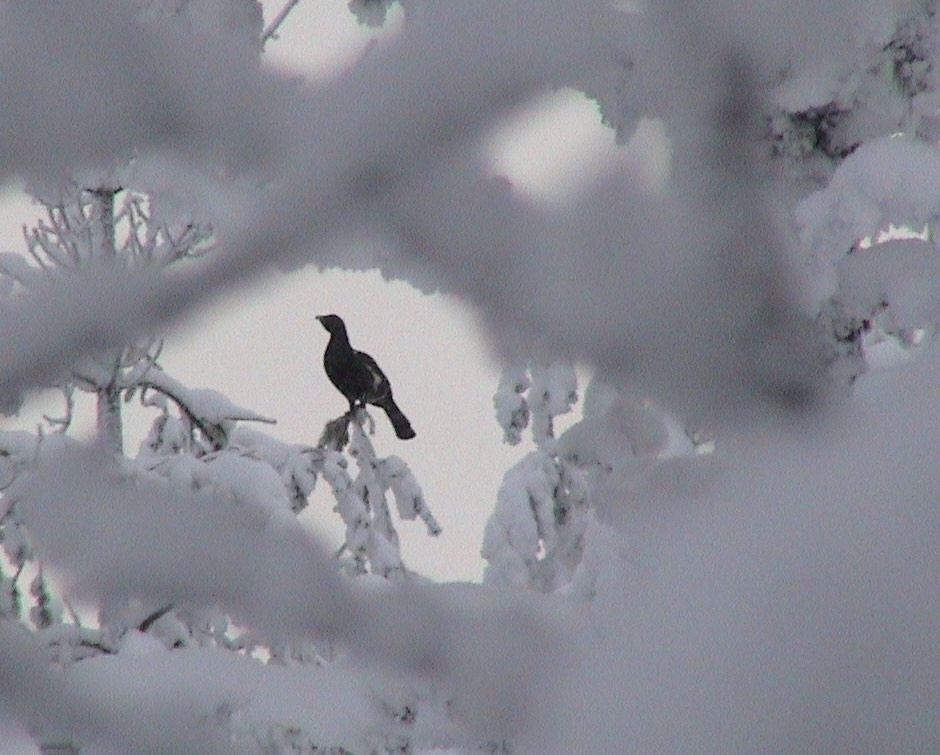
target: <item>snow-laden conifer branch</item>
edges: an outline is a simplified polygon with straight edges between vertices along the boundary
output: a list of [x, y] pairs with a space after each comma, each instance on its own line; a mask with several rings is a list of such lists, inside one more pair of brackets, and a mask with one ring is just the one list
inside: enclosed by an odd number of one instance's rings
[[150, 401], [145, 394], [148, 389], [156, 391], [172, 400], [181, 410], [189, 422], [205, 436], [213, 449], [223, 448], [227, 443], [229, 431], [235, 422], [248, 421], [275, 424], [275, 420], [234, 404], [222, 394], [211, 389], [193, 389], [187, 387], [155, 365], [153, 365], [136, 380], [136, 385], [142, 389], [141, 399], [145, 404]]
[[570, 364], [555, 362], [546, 364], [538, 361], [532, 361], [529, 368], [531, 379], [526, 396], [526, 401], [532, 421], [533, 439], [540, 448], [550, 443], [555, 438], [554, 418], [570, 412], [577, 399], [577, 379], [573, 368]]
[[[412, 520], [419, 517], [424, 521], [429, 535], [439, 535], [442, 529], [427, 505], [421, 489], [405, 461], [396, 455], [380, 459], [368, 434], [375, 434], [375, 423], [366, 408], [359, 408], [328, 422], [321, 435], [320, 446], [324, 451], [322, 473], [337, 501], [335, 509], [346, 524], [346, 542], [339, 552], [348, 551], [352, 560], [350, 566], [353, 573], [369, 572], [396, 579], [407, 573], [400, 554], [399, 536], [391, 515], [388, 497], [390, 491], [394, 497], [397, 511], [403, 520]], [[349, 461], [354, 461], [358, 471], [354, 479], [349, 472]], [[341, 452], [348, 445], [348, 457]]]
[[425, 523], [429, 535], [435, 536], [442, 533], [441, 527], [426, 504], [423, 493], [406, 462], [400, 457], [394, 455], [376, 461], [375, 467], [377, 478], [382, 486], [393, 493], [399, 515], [404, 520], [412, 520], [416, 517], [420, 517]]
[[[633, 569], [624, 534], [614, 530], [606, 520], [613, 515], [610, 506], [625, 508], [634, 504], [667, 507], [698, 494], [711, 473], [707, 455], [682, 432], [680, 423], [668, 419], [662, 410], [604, 382], [596, 375], [589, 386], [583, 406], [583, 417], [556, 438], [553, 419], [570, 410], [576, 398], [576, 384], [570, 366], [538, 364], [530, 367], [530, 378], [501, 382], [496, 401], [497, 415], [505, 429], [508, 413], [497, 410], [519, 398], [524, 406], [518, 410], [533, 413], [532, 439], [536, 447], [506, 473], [497, 494], [496, 504], [485, 530], [482, 554], [487, 563], [483, 580], [492, 583], [528, 587], [539, 591], [571, 593], [589, 601], [596, 592], [596, 581], [606, 569]], [[526, 383], [532, 387], [517, 393], [514, 387]]]
[[346, 524], [346, 537], [344, 547], [351, 555], [353, 573], [362, 574], [368, 572], [368, 558], [371, 535], [371, 525], [370, 516], [365, 504], [354, 488], [353, 482], [347, 470], [347, 461], [340, 452], [330, 451], [325, 455], [322, 473], [336, 500], [335, 510]]
[[486, 528], [481, 553], [488, 564], [484, 579], [505, 584], [530, 586], [548, 592], [567, 584], [580, 560], [589, 498], [577, 467], [558, 454], [554, 423], [555, 417], [568, 413], [577, 400], [577, 379], [571, 364], [533, 361], [527, 369], [518, 367], [505, 369], [494, 399], [497, 420], [504, 432], [504, 441], [514, 445], [521, 441], [521, 432], [531, 420], [532, 436], [536, 448], [506, 473], [498, 492], [496, 505]]
[[[503, 429], [505, 441], [516, 445], [521, 439], [521, 432], [532, 416], [532, 435], [537, 447], [506, 473], [498, 492], [496, 506], [486, 526], [481, 552], [487, 563], [485, 580], [551, 591], [559, 586], [546, 570], [552, 563], [549, 557], [557, 541], [556, 521], [561, 517], [565, 493], [562, 484], [562, 463], [555, 452], [553, 422], [556, 415], [570, 410], [574, 375], [570, 366], [535, 364], [528, 368], [505, 369], [494, 399], [497, 421]], [[553, 380], [552, 375], [565, 378]]]
[[481, 553], [488, 564], [484, 577], [487, 582], [530, 587], [547, 593], [563, 587], [570, 582], [581, 560], [584, 534], [589, 516], [589, 494], [582, 475], [574, 466], [543, 450], [537, 450], [530, 453], [506, 474], [498, 492], [496, 505], [486, 528]]
[[[346, 524], [346, 547], [352, 556], [354, 573], [364, 573], [367, 569], [386, 578], [400, 578], [405, 571], [400, 554], [398, 537], [390, 518], [385, 500], [371, 483], [371, 474], [368, 468], [368, 459], [360, 460], [359, 473], [354, 480], [348, 473], [345, 458], [333, 456], [324, 474], [337, 500], [336, 509]], [[353, 435], [354, 443], [356, 434], [354, 429]]]
[[291, 511], [296, 514], [303, 510], [308, 504], [308, 497], [313, 491], [323, 466], [325, 453], [322, 449], [303, 444], [286, 443], [254, 428], [237, 425], [232, 433], [231, 440], [232, 447], [266, 463], [276, 471], [288, 496]]
[[486, 526], [481, 553], [487, 563], [484, 579], [489, 582], [528, 587], [547, 593], [567, 587], [574, 579], [583, 561], [586, 535], [593, 523], [589, 461], [576, 439], [592, 430], [582, 428], [587, 419], [577, 423], [559, 439], [555, 438], [554, 421], [557, 416], [570, 412], [577, 399], [577, 383], [574, 371], [569, 364], [533, 362], [527, 370], [506, 371], [494, 398], [498, 421], [503, 428], [507, 442], [518, 443], [521, 417], [532, 416], [532, 438], [536, 447], [507, 472], [498, 491], [496, 505]]

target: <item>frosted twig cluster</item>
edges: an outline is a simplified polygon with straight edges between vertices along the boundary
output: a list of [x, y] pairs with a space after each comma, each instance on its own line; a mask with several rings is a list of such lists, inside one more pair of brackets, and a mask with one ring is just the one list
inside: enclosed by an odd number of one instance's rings
[[[39, 293], [56, 281], [117, 265], [127, 269], [147, 270], [156, 273], [184, 259], [198, 257], [212, 249], [210, 230], [189, 222], [174, 228], [153, 218], [148, 197], [137, 192], [126, 191], [103, 180], [102, 185], [90, 188], [71, 185], [39, 197], [47, 213], [32, 228], [23, 228], [27, 256], [10, 253], [0, 254], [0, 293], [10, 297]], [[129, 398], [155, 368], [163, 343], [152, 335], [144, 334], [124, 345], [85, 355], [55, 380], [66, 400], [66, 414], [48, 419], [59, 432], [67, 430], [73, 415], [73, 390], [96, 394], [99, 441], [117, 455], [124, 449], [120, 401]]]

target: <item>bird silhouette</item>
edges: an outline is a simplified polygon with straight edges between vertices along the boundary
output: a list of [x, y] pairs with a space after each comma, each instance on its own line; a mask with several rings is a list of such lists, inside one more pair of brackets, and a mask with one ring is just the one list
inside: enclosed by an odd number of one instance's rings
[[345, 324], [336, 314], [320, 315], [316, 318], [330, 334], [330, 339], [325, 350], [323, 359], [324, 369], [330, 381], [349, 400], [351, 412], [366, 404], [377, 406], [385, 411], [399, 439], [411, 439], [416, 435], [409, 421], [394, 401], [389, 380], [372, 357], [366, 353], [354, 349], [350, 344]]

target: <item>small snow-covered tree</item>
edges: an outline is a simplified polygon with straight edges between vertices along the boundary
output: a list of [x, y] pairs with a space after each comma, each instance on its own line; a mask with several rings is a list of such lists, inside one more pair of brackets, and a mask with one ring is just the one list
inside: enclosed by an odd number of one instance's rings
[[[181, 459], [188, 458], [202, 470], [210, 470], [207, 456], [230, 448], [229, 434], [238, 421], [272, 421], [254, 412], [237, 406], [215, 391], [188, 388], [164, 371], [158, 360], [163, 341], [149, 334], [128, 345], [86, 355], [75, 364], [66, 367], [55, 382], [67, 401], [63, 417], [45, 419], [55, 435], [65, 435], [72, 428], [75, 392], [91, 393], [96, 403], [96, 443], [124, 464], [128, 475], [149, 471], [175, 478], [178, 485], [209, 485], [208, 479], [183, 479]], [[175, 228], [155, 221], [147, 196], [100, 182], [92, 189], [73, 186], [38, 198], [47, 211], [34, 227], [24, 230], [26, 254], [5, 253], [0, 261], [8, 298], [34, 295], [50, 282], [109, 267], [161, 272], [172, 265], [211, 251], [211, 233], [189, 221]], [[42, 555], [29, 546], [28, 530], [17, 511], [17, 477], [26, 474], [53, 441], [41, 427], [36, 436], [3, 432], [0, 437], [7, 466], [7, 484], [0, 533], [4, 554], [17, 572], [4, 586], [11, 599], [8, 615], [25, 618], [20, 609], [32, 602], [27, 621], [36, 629], [45, 632], [59, 662], [71, 662], [97, 652], [115, 652], [121, 638], [130, 628], [166, 633], [172, 607], [123, 606], [98, 616], [98, 630], [85, 629], [74, 610], [66, 617], [63, 606], [53, 598], [41, 567]], [[121, 406], [138, 395], [143, 406], [161, 410], [136, 459], [123, 461], [124, 431]], [[183, 644], [200, 634], [220, 640], [227, 629], [224, 621], [192, 616], [176, 625], [165, 639], [172, 645]], [[27, 599], [20, 593], [19, 577], [33, 572]], [[203, 471], [202, 478], [213, 478], [212, 472]]]
[[549, 593], [567, 583], [580, 560], [587, 496], [581, 472], [560, 455], [554, 429], [554, 418], [570, 411], [577, 399], [575, 372], [572, 367], [563, 363], [543, 364], [534, 361], [528, 369], [511, 368], [505, 369], [494, 400], [497, 417], [508, 443], [520, 443], [522, 430], [531, 422], [535, 449], [507, 472], [498, 493], [496, 507], [487, 525], [482, 551], [483, 558], [489, 562], [484, 578], [490, 582], [530, 586]]
[[[54, 192], [55, 196], [37, 196], [45, 209], [45, 215], [34, 227], [24, 230], [27, 255], [6, 252], [0, 260], [0, 269], [8, 296], [23, 292], [36, 293], [53, 281], [111, 265], [134, 269], [158, 271], [184, 259], [198, 256], [211, 248], [211, 232], [189, 222], [174, 227], [154, 221], [146, 195], [123, 190], [107, 181], [100, 181], [90, 187], [74, 186]], [[160, 351], [160, 340], [148, 334], [123, 347], [110, 349], [84, 357], [57, 380], [66, 400], [66, 414], [54, 423], [64, 430], [72, 421], [73, 395], [77, 389], [95, 395], [98, 441], [116, 455], [123, 451], [121, 401], [136, 391], [153, 366]]]

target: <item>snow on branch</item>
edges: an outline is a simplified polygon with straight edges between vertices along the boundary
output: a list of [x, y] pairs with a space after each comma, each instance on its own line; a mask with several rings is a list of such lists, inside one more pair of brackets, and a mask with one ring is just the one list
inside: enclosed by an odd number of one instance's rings
[[238, 450], [244, 450], [256, 458], [262, 459], [277, 471], [290, 501], [290, 508], [295, 514], [307, 507], [309, 496], [315, 488], [318, 474], [322, 469], [324, 461], [324, 452], [320, 449], [301, 444], [285, 443], [255, 429], [239, 425], [235, 429], [231, 437], [231, 445]]
[[[45, 558], [68, 569], [68, 583], [77, 594], [112, 603], [131, 598], [160, 598], [151, 601], [154, 606], [179, 602], [169, 584], [202, 571], [213, 588], [196, 587], [203, 580], [194, 577], [189, 599], [199, 605], [212, 605], [216, 595], [231, 594], [232, 585], [240, 582], [249, 592], [263, 589], [250, 575], [260, 564], [259, 554], [275, 546], [266, 541], [265, 531], [296, 557], [302, 572], [304, 563], [311, 567], [304, 580], [312, 580], [305, 589], [334, 589], [329, 569], [312, 568], [322, 562], [317, 547], [308, 541], [292, 517], [262, 518], [256, 512], [233, 507], [209, 488], [171, 487], [161, 479], [137, 474], [128, 479], [120, 471], [63, 436], [49, 436], [43, 443], [32, 474], [17, 477], [10, 494]], [[201, 557], [202, 543], [212, 542], [217, 557], [211, 565]], [[270, 569], [287, 566], [282, 556], [274, 557]], [[217, 591], [224, 582], [230, 586]]]
[[377, 478], [382, 486], [393, 493], [399, 515], [403, 520], [412, 520], [419, 517], [424, 521], [429, 535], [436, 536], [443, 531], [428, 507], [421, 489], [406, 462], [400, 457], [393, 455], [377, 461], [375, 465]]
[[572, 365], [565, 363], [555, 362], [547, 364], [533, 361], [530, 365], [531, 382], [526, 397], [532, 419], [532, 432], [537, 445], [541, 446], [555, 437], [554, 418], [569, 412], [578, 399], [576, 376]]
[[[795, 211], [801, 226], [801, 239], [805, 248], [830, 264], [841, 257], [866, 237], [874, 236], [892, 224], [907, 226], [918, 230], [935, 221], [940, 212], [940, 147], [904, 135], [873, 139], [853, 152], [836, 170], [826, 187], [809, 195], [798, 204]], [[907, 188], [903, 191], [897, 190], [902, 184]]]
[[493, 398], [497, 421], [504, 432], [504, 441], [515, 446], [522, 438], [521, 432], [529, 425], [529, 407], [523, 395], [530, 385], [529, 379], [525, 367], [506, 367], [503, 371], [498, 388]]
[[[422, 491], [406, 462], [398, 456], [379, 458], [364, 428], [367, 423], [372, 433], [375, 427], [368, 412], [361, 408], [328, 422], [321, 437], [321, 448], [324, 454], [322, 473], [337, 501], [335, 509], [346, 524], [346, 541], [342, 550], [347, 550], [351, 558], [350, 571], [355, 574], [370, 572], [389, 578], [400, 579], [407, 573], [401, 557], [398, 533], [391, 516], [387, 493], [392, 493], [400, 517], [405, 520], [423, 519], [429, 535], [438, 536], [442, 530], [426, 502]], [[358, 471], [354, 478], [348, 472], [350, 460], [354, 461]], [[341, 451], [348, 441], [348, 459]]]
[[505, 370], [494, 398], [499, 425], [503, 426], [506, 442], [516, 444], [528, 417], [532, 416], [532, 436], [537, 448], [507, 472], [498, 491], [496, 505], [486, 526], [481, 554], [488, 563], [484, 576], [486, 582], [532, 587], [548, 592], [567, 584], [580, 560], [588, 498], [582, 474], [573, 463], [558, 454], [554, 430], [554, 418], [569, 412], [577, 399], [577, 379], [571, 364], [533, 361], [527, 369]]
[[[297, 640], [329, 641], [361, 658], [438, 682], [459, 702], [474, 737], [492, 736], [488, 724], [516, 707], [518, 690], [514, 680], [491, 678], [486, 669], [494, 656], [520, 663], [516, 655], [523, 634], [528, 642], [546, 642], [551, 633], [517, 597], [489, 595], [484, 600], [441, 601], [432, 585], [412, 581], [369, 589], [338, 576], [335, 564], [291, 517], [264, 518], [232, 504], [210, 487], [186, 491], [160, 480], [121, 471], [111, 462], [55, 435], [55, 443], [44, 443], [33, 474], [19, 477], [14, 490], [18, 509], [46, 563], [60, 574], [68, 596], [95, 604], [150, 606], [127, 614], [124, 644], [141, 640], [139, 627], [161, 607], [172, 604], [175, 609], [154, 619], [150, 631], [172, 632], [177, 611], [222, 612], [270, 646]], [[524, 661], [516, 668], [530, 680], [541, 677], [541, 667]], [[9, 680], [6, 653], [0, 653], [3, 678]], [[55, 689], [43, 687], [44, 693], [55, 696]], [[82, 731], [89, 742], [96, 734]], [[498, 706], [490, 695], [500, 694]], [[210, 543], [212, 558], [205, 557]]]
[[[495, 402], [497, 407], [515, 404], [518, 412], [532, 412], [532, 441], [536, 447], [504, 474], [492, 513], [486, 524], [481, 554], [487, 563], [484, 574], [485, 583], [528, 588], [546, 593], [571, 592], [590, 600], [603, 564], [624, 563], [628, 551], [623, 535], [608, 524], [634, 502], [651, 501], [650, 505], [668, 507], [670, 503], [693, 496], [706, 487], [710, 468], [690, 439], [669, 428], [665, 414], [654, 406], [608, 384], [596, 375], [587, 389], [582, 417], [556, 439], [553, 428], [554, 418], [570, 411], [577, 398], [577, 384], [571, 365], [534, 363], [525, 371], [504, 372]], [[510, 413], [496, 411], [501, 425]]]
[[497, 421], [503, 429], [505, 442], [515, 445], [521, 440], [521, 433], [528, 425], [531, 417], [533, 438], [540, 447], [555, 439], [554, 418], [569, 412], [577, 400], [577, 379], [571, 364], [557, 362], [545, 363], [534, 360], [527, 366], [506, 367], [503, 371], [498, 388], [493, 398]]
[[142, 390], [142, 400], [147, 403], [146, 392], [149, 388], [171, 399], [177, 405], [194, 427], [200, 430], [215, 449], [222, 448], [227, 444], [229, 434], [235, 422], [248, 421], [275, 424], [276, 420], [264, 416], [235, 404], [222, 394], [212, 389], [195, 389], [189, 388], [170, 376], [154, 364], [135, 382]]

